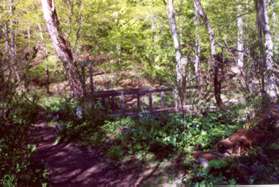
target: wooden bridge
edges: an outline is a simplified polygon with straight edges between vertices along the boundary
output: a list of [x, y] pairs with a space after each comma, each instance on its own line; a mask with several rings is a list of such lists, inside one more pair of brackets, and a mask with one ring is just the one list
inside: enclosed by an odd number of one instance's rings
[[[135, 89], [117, 90], [99, 91], [94, 93], [93, 96], [98, 104], [107, 112], [111, 114], [116, 116], [121, 115], [133, 116], [137, 115], [141, 113], [152, 113], [171, 112], [175, 112], [175, 107], [173, 93], [173, 88], [160, 88], [158, 89]], [[191, 87], [192, 89], [197, 87]]]

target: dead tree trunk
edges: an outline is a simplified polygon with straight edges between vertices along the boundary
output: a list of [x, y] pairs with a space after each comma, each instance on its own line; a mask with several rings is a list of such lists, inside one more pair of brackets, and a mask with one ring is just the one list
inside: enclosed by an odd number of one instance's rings
[[70, 47], [69, 42], [66, 41], [61, 31], [60, 32], [59, 22], [57, 14], [54, 3], [54, 0], [41, 0], [44, 17], [45, 20], [47, 25], [48, 32], [50, 36], [52, 43], [57, 55], [62, 62], [64, 67], [69, 84], [72, 91], [73, 96], [79, 98], [83, 96], [84, 95], [84, 91], [82, 87], [82, 82], [80, 78], [78, 69], [74, 61], [73, 55]]
[[210, 47], [211, 55], [210, 64], [213, 74], [213, 78], [214, 94], [216, 102], [216, 105], [220, 108], [224, 107], [223, 106], [223, 102], [221, 96], [221, 86], [219, 86], [221, 83], [221, 81], [219, 77], [219, 68], [220, 62], [217, 62], [216, 57], [217, 54], [216, 51], [215, 34], [213, 29], [205, 12], [203, 8], [200, 0], [194, 0], [194, 3], [195, 9], [199, 16], [202, 20], [207, 30], [210, 42]]
[[277, 98], [277, 90], [276, 79], [275, 75], [273, 71], [274, 66], [273, 57], [273, 43], [269, 24], [269, 20], [267, 8], [268, 5], [266, 0], [255, 0], [257, 15], [258, 28], [259, 32], [259, 36], [262, 35], [263, 37], [258, 39], [261, 43], [261, 46], [264, 46], [264, 49], [262, 53], [264, 65], [263, 82], [263, 86], [266, 98], [268, 102], [276, 102]]
[[167, 3], [167, 10], [169, 25], [173, 41], [175, 51], [176, 71], [176, 86], [174, 92], [175, 100], [175, 104], [176, 110], [178, 110], [183, 109], [184, 101], [184, 97], [186, 90], [186, 68], [187, 60], [186, 58], [182, 58], [181, 47], [179, 37], [177, 30], [176, 17], [175, 13], [176, 14], [173, 3], [173, 0], [168, 0]]

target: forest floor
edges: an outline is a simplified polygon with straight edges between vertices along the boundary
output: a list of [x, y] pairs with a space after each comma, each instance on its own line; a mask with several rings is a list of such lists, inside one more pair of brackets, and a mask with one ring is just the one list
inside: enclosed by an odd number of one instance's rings
[[[155, 161], [147, 162], [134, 157], [127, 159], [114, 160], [108, 157], [104, 152], [105, 145], [94, 146], [84, 145], [72, 140], [59, 140], [59, 131], [56, 126], [46, 121], [40, 121], [33, 125], [31, 130], [32, 144], [37, 144], [37, 150], [33, 157], [33, 162], [37, 165], [47, 169], [48, 173], [48, 181], [50, 186], [143, 186], [175, 186], [181, 183], [182, 179], [186, 176], [188, 171], [180, 160], [184, 156], [178, 155], [173, 155], [171, 159], [159, 159]], [[254, 119], [257, 125], [249, 129], [240, 129], [226, 139], [220, 141], [215, 147], [222, 142], [225, 149], [220, 154], [225, 152], [230, 154], [230, 165], [225, 165], [221, 167], [213, 168], [210, 171], [213, 176], [221, 174], [229, 179], [235, 179], [240, 184], [259, 184], [266, 183], [273, 184], [278, 183], [279, 170], [278, 166], [279, 162], [278, 156], [279, 150], [279, 128], [278, 124], [279, 118], [279, 107], [275, 105]]]
[[48, 172], [48, 178], [50, 186], [80, 186], [78, 187], [87, 186], [155, 186], [161, 185], [166, 186], [176, 186], [177, 181], [181, 181], [185, 171], [180, 167], [176, 160], [170, 161], [159, 161], [148, 164], [134, 158], [124, 161], [115, 161], [107, 158], [99, 148], [90, 146], [86, 146], [71, 142], [59, 142], [58, 144], [57, 137], [58, 132], [55, 127], [51, 126], [46, 122], [41, 122], [33, 125], [31, 132], [32, 136], [32, 143], [37, 144], [37, 151], [33, 158], [35, 164], [45, 167]]

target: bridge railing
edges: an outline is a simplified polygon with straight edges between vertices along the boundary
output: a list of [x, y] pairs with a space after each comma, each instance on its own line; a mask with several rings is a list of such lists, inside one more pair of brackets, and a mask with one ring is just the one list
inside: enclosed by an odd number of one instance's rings
[[[166, 107], [166, 97], [168, 94], [171, 98], [173, 89], [171, 88], [159, 88], [157, 89], [135, 89], [117, 90], [99, 91], [94, 93], [93, 96], [96, 100], [100, 102], [104, 108], [112, 113], [118, 112], [122, 113], [131, 112], [138, 112], [142, 111], [142, 108], [146, 107], [146, 104], [141, 100], [144, 96], [146, 100], [147, 98], [147, 106], [146, 110], [150, 112], [151, 112], [158, 109], [158, 108], [162, 108]], [[155, 103], [158, 105], [158, 95], [159, 97], [159, 106], [155, 107], [154, 104], [155, 104], [154, 99], [154, 95], [156, 95], [157, 102]]]
[[[144, 89], [133, 89], [117, 90], [99, 91], [94, 93], [93, 96], [102, 106], [107, 112], [112, 113], [127, 114], [131, 113], [136, 114], [143, 111], [151, 112], [170, 111], [174, 111], [174, 104], [173, 89], [171, 88]], [[196, 89], [196, 86], [190, 86], [192, 87], [187, 87], [187, 89]]]

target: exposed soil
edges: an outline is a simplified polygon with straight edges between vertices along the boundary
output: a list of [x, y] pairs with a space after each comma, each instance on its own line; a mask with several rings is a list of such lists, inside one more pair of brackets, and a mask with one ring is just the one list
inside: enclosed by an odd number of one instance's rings
[[[131, 159], [127, 161], [118, 162], [107, 158], [100, 149], [91, 147], [82, 146], [76, 143], [68, 142], [55, 143], [57, 136], [57, 130], [53, 127], [48, 126], [48, 123], [41, 123], [35, 124], [31, 131], [32, 137], [32, 143], [37, 144], [37, 151], [32, 160], [37, 164], [42, 165], [47, 168], [49, 175], [49, 182], [50, 186], [77, 186], [79, 187], [86, 186], [141, 186], [144, 184], [148, 186], [153, 186], [156, 184], [169, 184], [169, 180], [168, 176], [171, 171], [177, 171], [173, 167], [172, 163], [160, 162], [156, 162], [149, 164], [144, 163], [136, 159]], [[172, 178], [176, 177], [177, 173], [172, 174]]]

